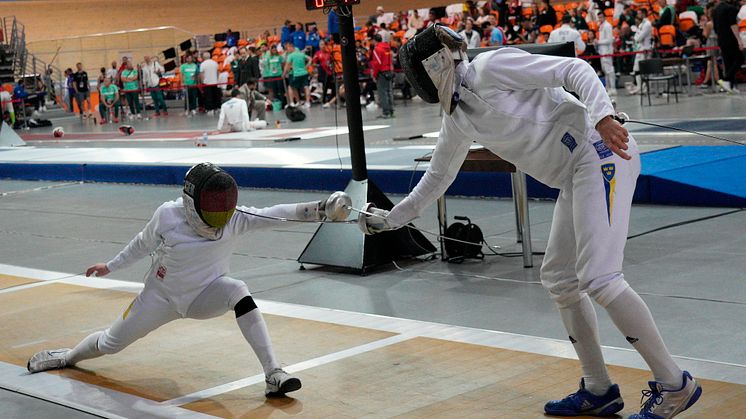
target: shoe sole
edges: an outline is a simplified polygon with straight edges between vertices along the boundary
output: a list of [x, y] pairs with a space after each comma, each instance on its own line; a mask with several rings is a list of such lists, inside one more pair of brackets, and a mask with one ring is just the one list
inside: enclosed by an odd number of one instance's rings
[[299, 390], [302, 386], [301, 381], [297, 378], [290, 378], [282, 384], [277, 392], [270, 392], [265, 394], [266, 397], [270, 398], [285, 397], [286, 393], [293, 392]]
[[624, 408], [624, 402], [618, 399], [598, 409], [583, 411], [584, 412], [564, 411], [556, 411], [550, 412], [545, 409], [546, 415], [568, 417], [585, 416], [608, 417], [618, 416], [616, 414]]

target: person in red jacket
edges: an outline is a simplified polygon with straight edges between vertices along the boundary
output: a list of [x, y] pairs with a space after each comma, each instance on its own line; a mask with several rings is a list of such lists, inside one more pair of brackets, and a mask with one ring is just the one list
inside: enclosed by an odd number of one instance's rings
[[393, 64], [391, 50], [390, 46], [387, 42], [383, 42], [381, 35], [376, 34], [371, 41], [373, 46], [371, 59], [372, 75], [376, 82], [376, 86], [379, 97], [379, 103], [382, 109], [382, 118], [393, 118], [394, 114], [393, 108], [394, 104], [393, 97]]

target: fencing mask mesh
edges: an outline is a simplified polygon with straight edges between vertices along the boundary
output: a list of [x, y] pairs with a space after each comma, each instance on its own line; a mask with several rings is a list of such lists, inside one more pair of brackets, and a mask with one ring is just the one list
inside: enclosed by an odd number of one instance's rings
[[[210, 163], [201, 163], [192, 167], [187, 173], [184, 180], [183, 197], [187, 220], [194, 229], [203, 236], [207, 235], [214, 239], [214, 229], [220, 229], [226, 225], [234, 213], [237, 202], [238, 189], [235, 181], [232, 176], [217, 166]], [[194, 214], [199, 218], [195, 219]]]

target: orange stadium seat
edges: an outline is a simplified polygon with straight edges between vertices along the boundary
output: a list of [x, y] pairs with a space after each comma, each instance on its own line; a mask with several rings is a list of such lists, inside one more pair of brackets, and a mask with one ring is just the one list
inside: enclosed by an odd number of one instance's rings
[[738, 23], [739, 32], [746, 32], [746, 19], [742, 20]]
[[683, 32], [687, 32], [693, 28], [697, 25], [693, 19], [689, 18], [683, 18], [679, 20], [679, 29]]
[[556, 4], [553, 6], [555, 11], [559, 13], [564, 13], [566, 10], [566, 6], [562, 4]]
[[675, 27], [672, 25], [663, 25], [659, 30], [659, 40], [661, 47], [667, 47], [671, 48], [675, 47], [676, 31]]
[[241, 38], [238, 42], [238, 46], [240, 47], [244, 47], [248, 45], [250, 45], [249, 44], [248, 40], [242, 39]]
[[215, 42], [214, 45], [215, 48], [221, 48], [226, 46], [226, 42], [224, 41], [217, 41], [219, 42]]
[[595, 32], [597, 32], [599, 28], [599, 26], [598, 22], [594, 21], [590, 21], [588, 22], [587, 22], [589, 29]]
[[581, 37], [582, 41], [587, 43], [589, 35], [588, 36], [589, 31], [582, 31], [581, 33]]
[[524, 18], [528, 18], [532, 17], [533, 13], [533, 11], [532, 9], [528, 7], [524, 7], [522, 10], [522, 14]]
[[549, 25], [544, 25], [539, 28], [540, 33], [548, 36], [552, 31], [554, 29], [553, 26]]

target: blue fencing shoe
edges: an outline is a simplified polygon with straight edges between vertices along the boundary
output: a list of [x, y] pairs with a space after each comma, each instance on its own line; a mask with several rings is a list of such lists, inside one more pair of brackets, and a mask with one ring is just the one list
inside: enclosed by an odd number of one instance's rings
[[579, 390], [575, 393], [569, 395], [561, 400], [550, 401], [546, 404], [544, 409], [546, 414], [558, 416], [581, 416], [585, 415], [598, 416], [611, 416], [623, 409], [624, 404], [617, 384], [612, 385], [604, 395], [597, 396], [585, 389], [584, 379], [581, 379]]
[[643, 403], [641, 411], [637, 414], [630, 415], [628, 419], [669, 419], [674, 417], [690, 407], [698, 400], [702, 393], [701, 387], [692, 377], [687, 371], [683, 371], [683, 382], [681, 388], [677, 390], [667, 390], [663, 389], [660, 383], [653, 381], [648, 382], [650, 390], [642, 390], [643, 399], [648, 398]]

